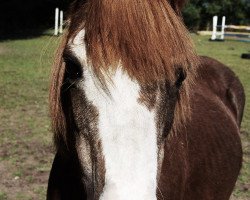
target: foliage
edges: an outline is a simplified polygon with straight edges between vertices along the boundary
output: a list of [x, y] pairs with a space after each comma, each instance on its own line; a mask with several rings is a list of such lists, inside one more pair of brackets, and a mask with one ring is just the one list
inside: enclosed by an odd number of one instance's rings
[[199, 27], [201, 20], [200, 16], [201, 14], [201, 9], [196, 7], [195, 5], [190, 3], [191, 4], [187, 4], [187, 5], [183, 11], [183, 17], [185, 21], [185, 22], [188, 26], [191, 29], [195, 31], [196, 31], [200, 28]]
[[[14, 0], [0, 1], [0, 2], [0, 39], [21, 38], [28, 38], [26, 37], [41, 35], [43, 31], [54, 26], [54, 11], [56, 6], [66, 11], [73, 0]], [[250, 0], [190, 0], [183, 11], [183, 15], [187, 26], [192, 30], [206, 29], [207, 27], [211, 27], [212, 15], [219, 15], [221, 18], [224, 14], [227, 18], [227, 24], [243, 24], [245, 25], [250, 24]]]
[[25, 38], [30, 36], [39, 35], [45, 30], [49, 28], [54, 28], [54, 18], [55, 8], [58, 7], [61, 9], [65, 10], [68, 8], [69, 4], [73, 0], [9, 0], [5, 1], [1, 0], [0, 3], [0, 39], [18, 38], [22, 38], [22, 36]]
[[227, 24], [244, 25], [250, 25], [250, 0], [236, 0], [238, 1], [232, 0], [190, 0], [189, 2], [184, 9], [183, 12], [184, 19], [186, 24], [191, 30], [204, 29], [211, 27], [212, 18], [214, 15], [218, 15], [219, 17], [226, 16], [227, 18]]

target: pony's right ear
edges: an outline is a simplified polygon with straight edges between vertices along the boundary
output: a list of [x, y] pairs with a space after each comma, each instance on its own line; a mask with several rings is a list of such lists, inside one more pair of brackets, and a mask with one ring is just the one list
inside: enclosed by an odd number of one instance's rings
[[174, 9], [177, 14], [177, 15], [181, 15], [181, 12], [183, 8], [187, 1], [188, 0], [169, 0], [169, 2], [171, 5], [173, 9]]

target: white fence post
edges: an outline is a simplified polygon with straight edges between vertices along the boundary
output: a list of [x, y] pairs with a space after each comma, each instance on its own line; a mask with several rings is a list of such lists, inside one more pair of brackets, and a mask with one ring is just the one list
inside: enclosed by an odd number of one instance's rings
[[226, 18], [227, 17], [223, 16], [222, 21], [221, 34], [221, 40], [224, 40], [225, 33], [226, 23]]
[[54, 35], [58, 36], [56, 35], [58, 35], [58, 27], [59, 13], [59, 8], [56, 8], [55, 11], [55, 28]]
[[216, 40], [217, 34], [217, 28], [218, 20], [218, 16], [214, 16], [213, 19], [213, 30], [211, 40]]
[[62, 34], [63, 32], [63, 11], [60, 11], [60, 22], [59, 33]]

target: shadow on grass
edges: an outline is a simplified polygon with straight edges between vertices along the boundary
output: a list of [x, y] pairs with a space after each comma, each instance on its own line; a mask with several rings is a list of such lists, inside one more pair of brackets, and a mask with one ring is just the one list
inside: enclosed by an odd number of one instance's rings
[[36, 29], [26, 30], [18, 31], [14, 31], [10, 33], [2, 34], [0, 34], [0, 42], [8, 40], [23, 40], [37, 38], [43, 36], [54, 36], [54, 30], [52, 28], [48, 29], [43, 28], [41, 29]]
[[38, 37], [48, 33], [44, 32], [54, 26], [54, 22], [55, 8], [57, 7], [66, 12], [72, 0], [12, 0], [6, 1], [0, 1], [0, 40], [26, 39], [31, 38]]
[[52, 36], [53, 34], [53, 30], [36, 29], [37, 30], [32, 29], [32, 30], [13, 31], [13, 32], [2, 34], [0, 34], [0, 43], [1, 41], [10, 40], [16, 40], [29, 39], [36, 38], [42, 36]]

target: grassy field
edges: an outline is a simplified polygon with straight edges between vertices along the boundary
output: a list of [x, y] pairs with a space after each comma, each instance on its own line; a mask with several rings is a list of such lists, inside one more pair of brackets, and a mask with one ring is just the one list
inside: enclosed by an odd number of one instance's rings
[[[0, 200], [8, 199], [12, 200], [45, 199], [46, 187], [49, 172], [53, 156], [52, 137], [48, 115], [48, 94], [49, 76], [53, 53], [58, 43], [58, 39], [54, 37], [43, 36], [35, 39], [20, 40], [0, 42]], [[231, 42], [217, 43], [208, 42], [208, 38], [194, 35], [193, 36], [199, 54], [214, 57], [232, 68], [240, 78], [244, 86], [247, 98], [250, 96], [250, 61], [239, 58], [242, 53], [250, 51], [250, 43]], [[242, 138], [244, 149], [244, 164], [234, 193], [232, 199], [246, 200], [250, 198], [250, 145], [249, 141], [250, 137], [250, 100], [247, 99], [246, 109], [242, 126]]]
[[56, 38], [42, 37], [40, 38], [26, 40], [8, 41], [0, 43], [0, 135], [0, 200], [7, 199], [39, 199], [45, 199], [45, 194], [47, 181], [53, 154], [50, 129], [50, 124], [48, 116], [48, 90], [50, 69], [52, 60], [52, 56], [58, 42]]

